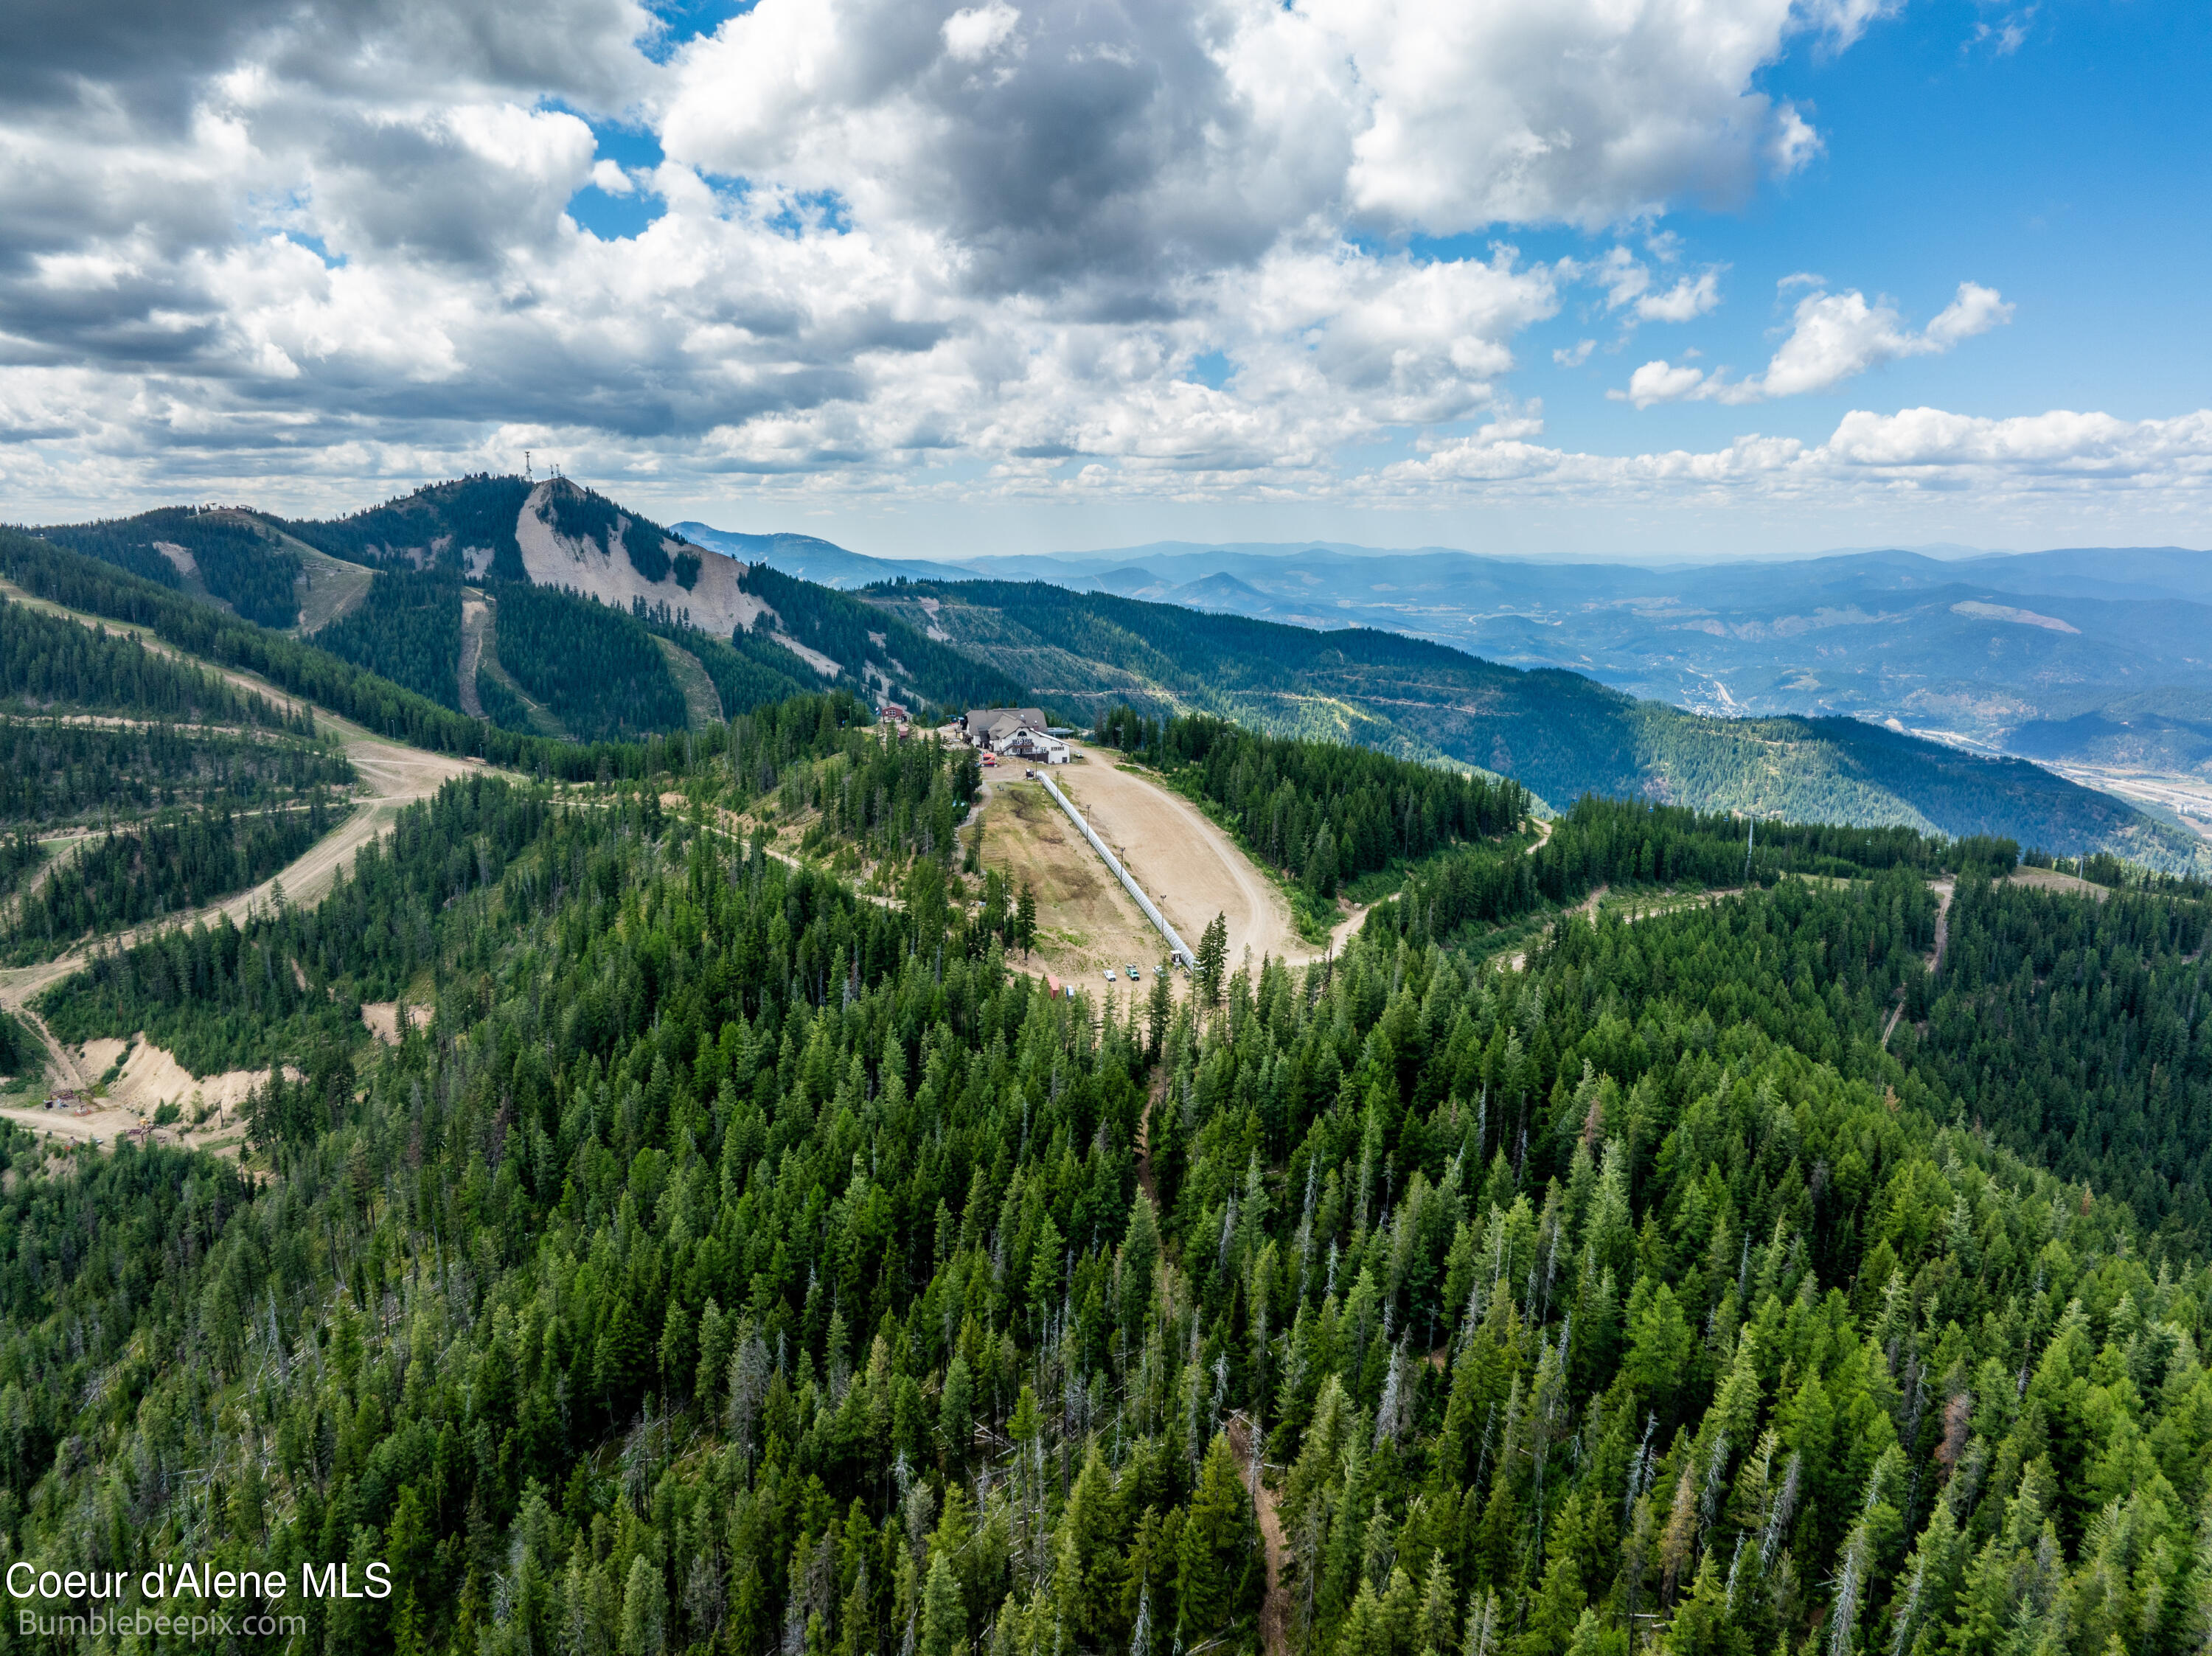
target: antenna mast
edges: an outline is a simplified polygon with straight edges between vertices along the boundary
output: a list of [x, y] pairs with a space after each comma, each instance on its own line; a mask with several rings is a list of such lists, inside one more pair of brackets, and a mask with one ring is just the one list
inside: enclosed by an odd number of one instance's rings
[[534, 481], [534, 476], [532, 463], [532, 452], [526, 448], [526, 481]]

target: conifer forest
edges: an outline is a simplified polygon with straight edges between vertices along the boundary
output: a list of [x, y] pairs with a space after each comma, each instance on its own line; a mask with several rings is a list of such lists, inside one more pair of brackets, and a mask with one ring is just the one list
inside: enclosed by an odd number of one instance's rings
[[[849, 693], [791, 695], [697, 732], [579, 747], [526, 737], [393, 816], [319, 898], [163, 930], [143, 917], [249, 886], [327, 828], [350, 772], [312, 724], [172, 653], [10, 603], [0, 609], [16, 751], [88, 741], [68, 781], [11, 779], [6, 949], [66, 963], [25, 1005], [57, 1041], [143, 1038], [198, 1076], [259, 1071], [233, 1155], [130, 1140], [94, 1149], [8, 1128], [0, 1186], [0, 1566], [388, 1573], [388, 1597], [284, 1598], [300, 1627], [235, 1649], [462, 1656], [2191, 1656], [2212, 1647], [2211, 899], [2201, 886], [2106, 864], [2085, 879], [2003, 840], [1741, 820], [1595, 797], [1540, 824], [1516, 786], [1224, 724], [1109, 717], [1101, 737], [1207, 804], [1286, 885], [1394, 879], [1340, 946], [1105, 992], [1051, 986], [1024, 957], [1036, 917], [969, 829], [982, 779], [971, 751], [886, 725]], [[250, 641], [162, 607], [185, 598], [19, 547], [17, 574], [240, 661]], [[306, 646], [270, 639], [252, 659], [439, 740], [458, 716]], [[82, 842], [50, 858], [33, 830], [67, 816]], [[0, 1649], [76, 1648], [7, 1621]], [[402, 1009], [388, 1043], [364, 1027], [370, 1002]], [[9, 1022], [10, 1062], [36, 1062], [37, 1042]]]

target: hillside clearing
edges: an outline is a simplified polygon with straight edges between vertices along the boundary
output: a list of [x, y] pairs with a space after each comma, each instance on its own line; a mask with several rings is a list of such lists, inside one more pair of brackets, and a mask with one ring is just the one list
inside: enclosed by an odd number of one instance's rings
[[457, 670], [457, 697], [461, 711], [473, 718], [486, 718], [477, 688], [477, 676], [484, 650], [485, 635], [492, 621], [489, 605], [483, 592], [473, 589], [464, 589], [461, 600], [462, 636]]
[[724, 722], [724, 713], [718, 691], [696, 657], [672, 640], [655, 634], [653, 639], [666, 659], [672, 676], [686, 702], [688, 728], [696, 731]]
[[1025, 883], [1032, 889], [1037, 903], [1037, 938], [1028, 965], [1094, 988], [1109, 966], [1120, 975], [1129, 963], [1151, 971], [1165, 955], [1166, 945], [1057, 805], [1034, 782], [994, 779], [986, 783], [978, 811], [984, 832], [984, 865], [1005, 873], [1011, 890], [1018, 894]]
[[[1195, 805], [1137, 771], [1115, 767], [1099, 749], [1085, 763], [1058, 768], [1054, 778], [1158, 906], [1169, 921], [1192, 946], [1217, 913], [1226, 918], [1229, 959], [1234, 963], [1248, 948], [1254, 956], [1304, 959], [1322, 952], [1304, 942], [1296, 931], [1287, 903], [1273, 880]], [[1165, 945], [1152, 932], [1156, 951]], [[1111, 881], [1102, 864], [1099, 877]]]
[[2086, 895], [2101, 902], [2113, 895], [2111, 888], [2054, 870], [2024, 865], [2013, 869], [2008, 877], [2012, 883], [2021, 886], [2071, 895]]
[[285, 546], [301, 558], [304, 569], [296, 587], [300, 605], [300, 618], [295, 631], [301, 637], [309, 637], [352, 610], [364, 599], [377, 576], [368, 567], [336, 558], [288, 537]]

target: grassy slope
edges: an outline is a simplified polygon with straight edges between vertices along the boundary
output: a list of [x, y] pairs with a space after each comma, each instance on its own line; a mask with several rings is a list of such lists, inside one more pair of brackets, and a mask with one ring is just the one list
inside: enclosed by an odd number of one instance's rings
[[690, 729], [701, 729], [723, 720], [720, 698], [714, 684], [696, 657], [665, 636], [654, 635], [654, 641], [667, 662], [671, 673], [685, 698]]

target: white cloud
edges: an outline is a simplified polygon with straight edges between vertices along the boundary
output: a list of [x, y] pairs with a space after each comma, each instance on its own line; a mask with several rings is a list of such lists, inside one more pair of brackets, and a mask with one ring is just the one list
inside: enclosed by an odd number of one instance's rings
[[1370, 499], [1439, 489], [1503, 496], [1522, 494], [1619, 501], [1672, 499], [1772, 499], [1803, 503], [1877, 494], [1890, 498], [1972, 490], [1995, 502], [2049, 503], [2117, 495], [2157, 500], [2200, 515], [2212, 487], [2212, 409], [2165, 420], [2123, 421], [2106, 415], [2056, 410], [2038, 416], [1993, 420], [1923, 408], [1886, 416], [1866, 411], [1847, 413], [1824, 443], [1749, 434], [1719, 450], [1607, 456], [1574, 452], [1533, 443], [1526, 426], [1498, 435], [1486, 429], [1432, 446], [1420, 458], [1393, 464], [1361, 480]]
[[1632, 373], [1627, 391], [1608, 393], [1616, 399], [1633, 400], [1638, 408], [1647, 408], [1659, 403], [1680, 400], [1695, 393], [1707, 381], [1704, 372], [1690, 367], [1675, 367], [1662, 360], [1645, 362]]
[[1766, 152], [1771, 167], [1779, 176], [1786, 177], [1806, 167], [1825, 149], [1825, 141], [1792, 104], [1785, 103], [1777, 107]]
[[1640, 320], [1684, 323], [1712, 311], [1719, 304], [1718, 273], [1710, 270], [1695, 278], [1683, 277], [1664, 293], [1644, 294], [1635, 301], [1635, 313]]
[[1954, 301], [1929, 322], [1923, 337], [1926, 349], [1944, 350], [1960, 341], [2010, 320], [2014, 308], [1994, 289], [1969, 282], [1961, 283]]
[[[1636, 370], [1625, 397], [1644, 409], [1662, 402], [1711, 399], [1735, 404], [1826, 391], [1875, 366], [1901, 358], [1945, 353], [1961, 341], [2010, 320], [2014, 307], [1994, 289], [1969, 282], [1960, 283], [1954, 301], [1917, 333], [1905, 327], [1896, 309], [1885, 302], [1870, 305], [1856, 289], [1836, 294], [1816, 288], [1796, 306], [1791, 330], [1762, 375], [1740, 381], [1654, 361]], [[1784, 277], [1784, 288], [1802, 283], [1804, 277]]]
[[1993, 25], [1986, 21], [1977, 21], [1970, 44], [1988, 46], [1994, 56], [2002, 57], [2013, 55], [2025, 44], [2029, 25], [2039, 8], [2030, 5], [2015, 13], [2004, 16]]
[[1830, 47], [1838, 50], [1850, 46], [1873, 22], [1894, 14], [1901, 9], [1902, 0], [1801, 0], [1799, 20], [1802, 26], [1821, 32]]
[[1638, 215], [1687, 194], [1718, 203], [1742, 200], [1766, 158], [1776, 161], [1802, 141], [1787, 139], [1795, 114], [1779, 109], [1753, 85], [1757, 70], [1782, 54], [1786, 37], [1804, 25], [1785, 0], [1659, 0], [1631, 6], [1582, 4], [1577, 0], [1503, 0], [1479, 6], [1437, 5], [1426, 0], [1318, 0], [1298, 9], [1344, 44], [1368, 118], [1356, 139], [1350, 181], [1352, 203], [1361, 213], [1442, 234], [1498, 221], [1559, 220], [1595, 227]]
[[[1546, 447], [1534, 409], [1512, 395], [1518, 344], [1581, 282], [1623, 329], [1711, 312], [1720, 282], [1656, 217], [1685, 202], [1727, 205], [1818, 151], [1804, 117], [1759, 90], [1760, 70], [1805, 40], [1842, 50], [1880, 11], [1863, 0], [1500, 0], [1455, 9], [1409, 0], [1204, 0], [1188, 7], [769, 0], [665, 52], [652, 12], [629, 0], [459, 0], [441, 8], [181, 3], [205, 15], [160, 57], [80, 98], [91, 64], [64, 30], [44, 58], [0, 64], [0, 488], [23, 518], [45, 502], [220, 495], [314, 510], [359, 502], [393, 481], [512, 464], [525, 445], [559, 454], [575, 473], [667, 491], [733, 476], [787, 502], [952, 497], [1395, 500], [1478, 487], [1613, 494], [1669, 486], [1935, 488], [1954, 478], [2137, 490], [2199, 486], [2206, 416], [2157, 428], [2075, 415], [2001, 429], [1933, 413], [1850, 416], [1826, 445], [1752, 436], [1713, 454], [1604, 457]], [[1662, 361], [1638, 369], [1623, 397], [1738, 400], [1838, 383], [1878, 361], [1946, 349], [2010, 313], [1995, 291], [1970, 285], [1925, 329], [1814, 280], [1765, 373], [1748, 383]], [[1443, 259], [1376, 249], [1523, 224], [1603, 227], [1632, 240], [1582, 264], [1528, 263], [1509, 247]], [[636, 234], [588, 234], [589, 185], [664, 209]], [[599, 154], [592, 124], [648, 128], [667, 160], [632, 171]], [[1186, 377], [1207, 352], [1235, 364], [1218, 388]], [[1561, 368], [1592, 360], [1586, 339], [1552, 354]]]
[[[1632, 321], [1686, 322], [1711, 311], [1718, 306], [1720, 267], [1710, 268], [1695, 276], [1682, 276], [1666, 290], [1654, 292], [1651, 270], [1625, 247], [1616, 245], [1592, 265], [1571, 267], [1574, 271], [1604, 289], [1606, 307], [1611, 311], [1627, 310]], [[1678, 248], [1669, 238], [1654, 238], [1653, 252], [1664, 263], [1679, 258]]]
[[1629, 305], [1650, 289], [1651, 272], [1626, 248], [1615, 245], [1591, 270], [1591, 279], [1605, 288], [1607, 309], [1618, 309]]
[[945, 20], [941, 29], [947, 54], [958, 62], [977, 63], [998, 49], [1012, 34], [1021, 16], [1018, 9], [999, 0], [985, 6], [957, 11]]

